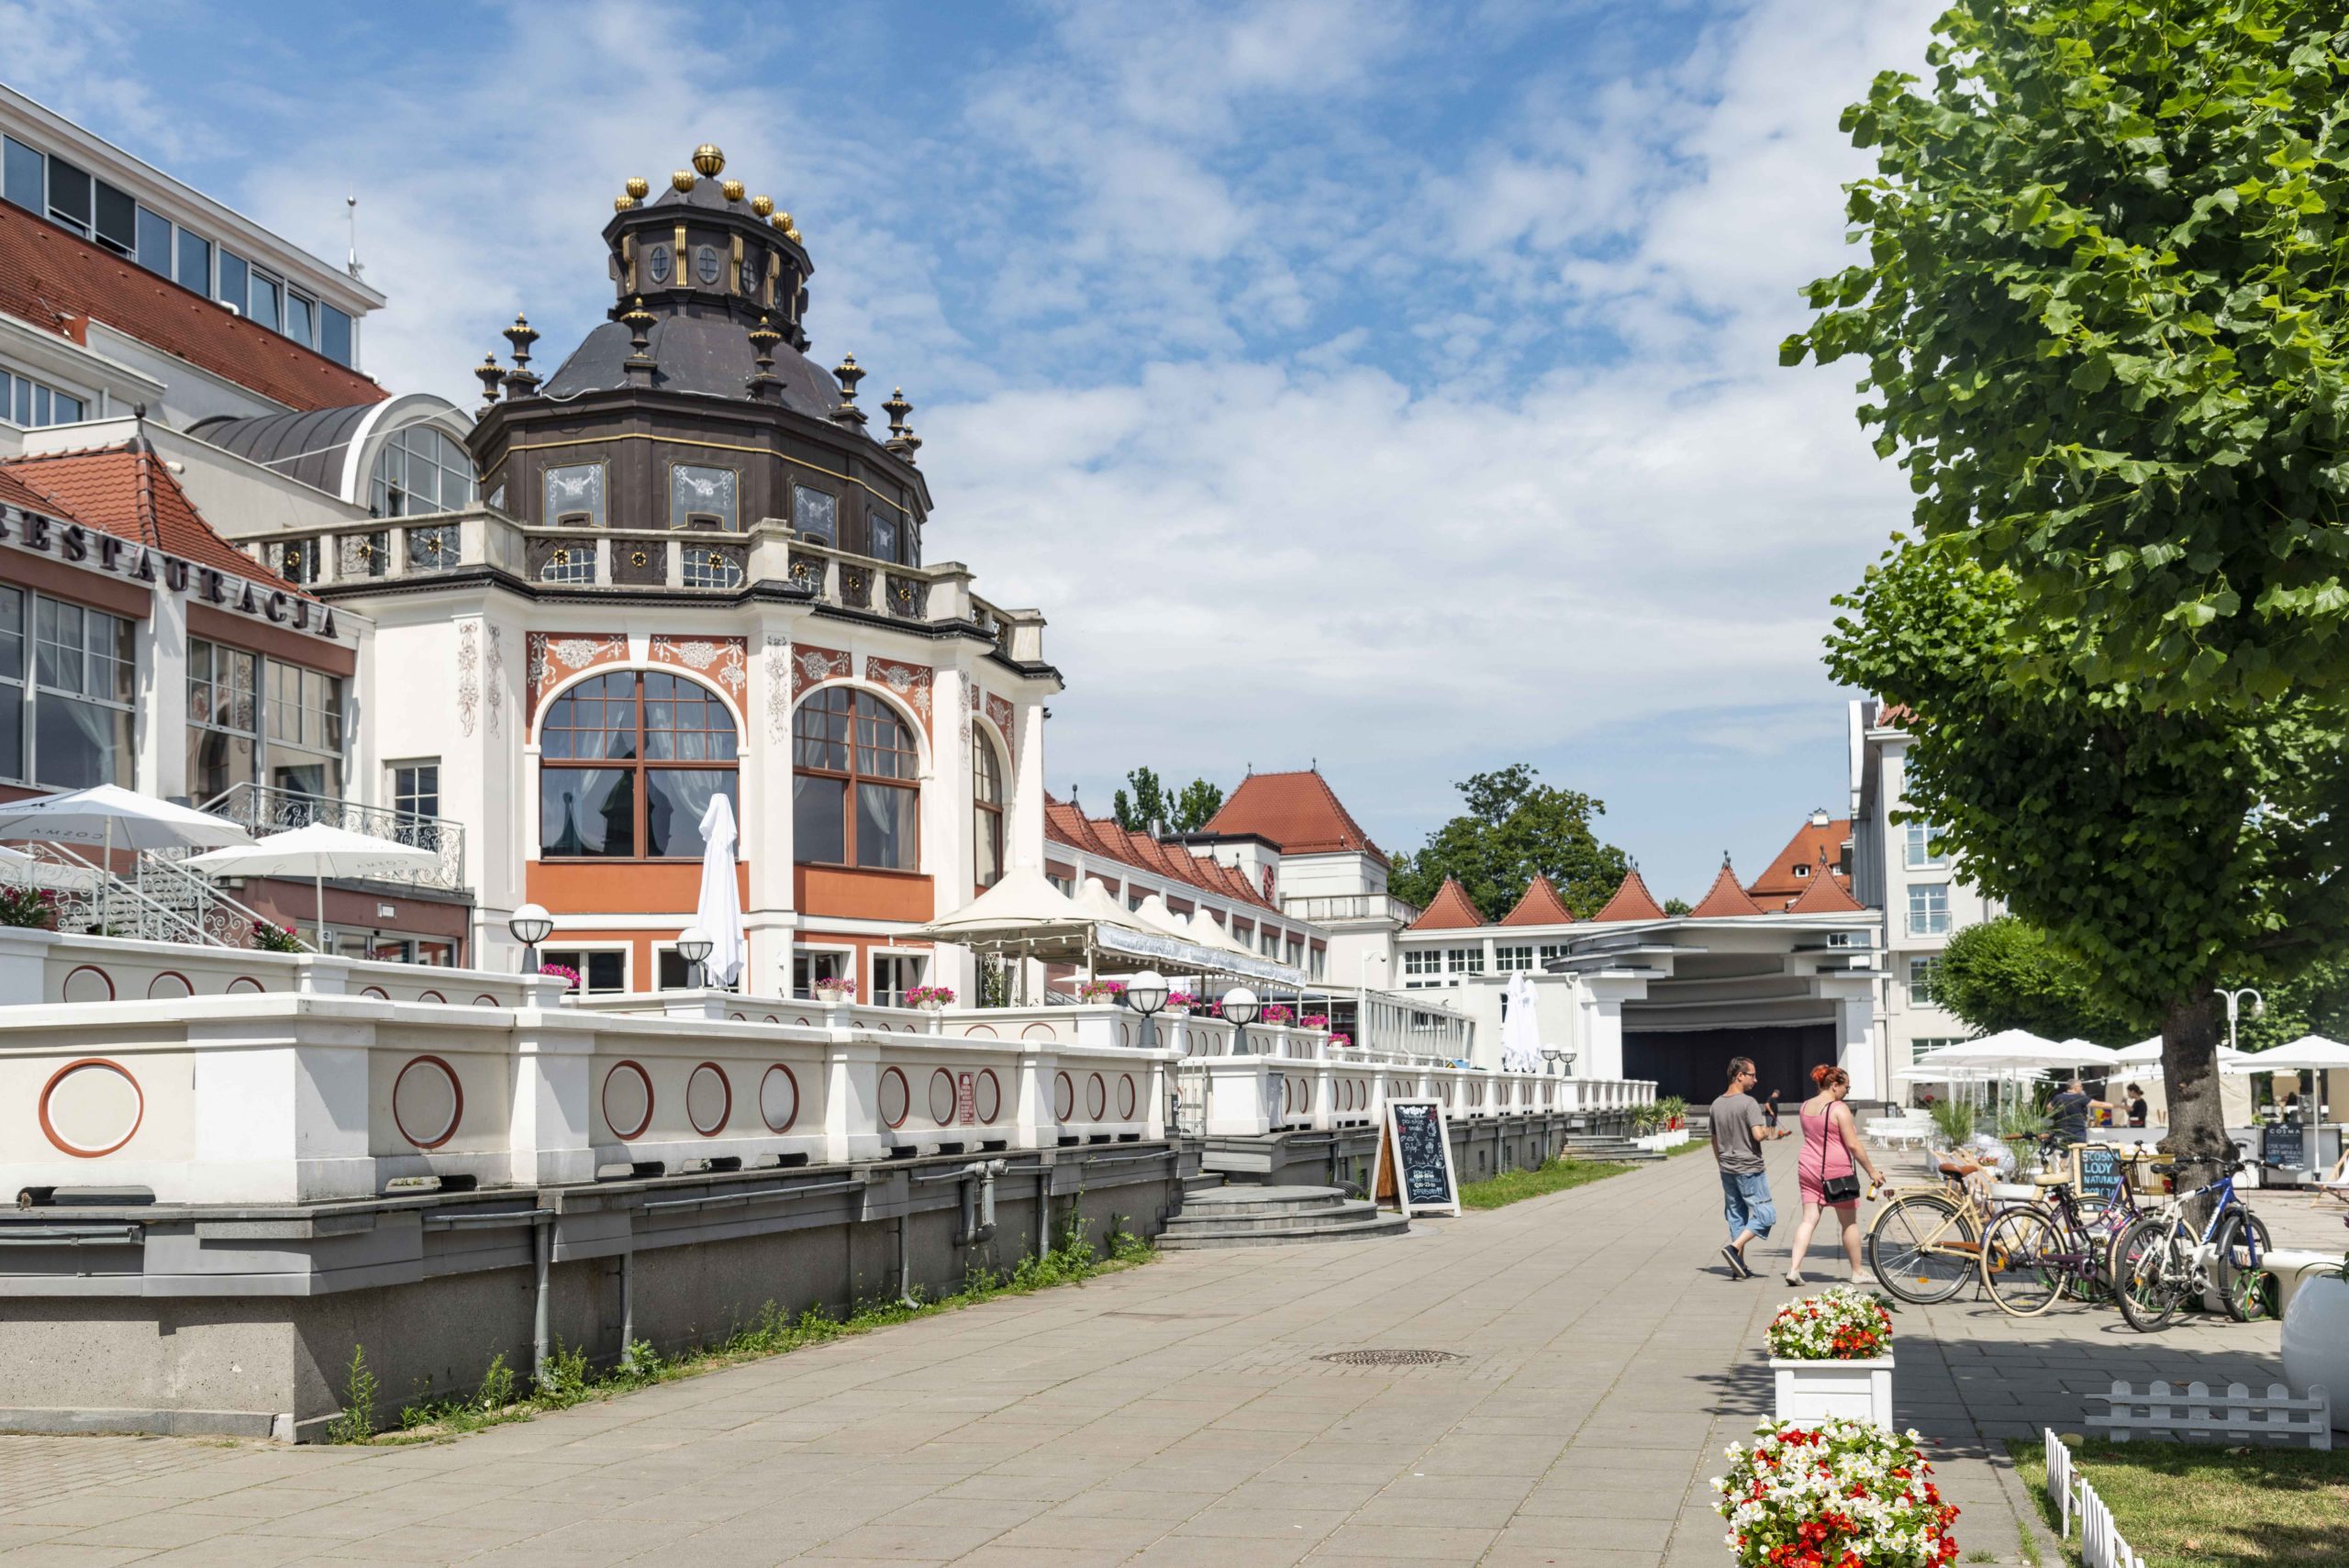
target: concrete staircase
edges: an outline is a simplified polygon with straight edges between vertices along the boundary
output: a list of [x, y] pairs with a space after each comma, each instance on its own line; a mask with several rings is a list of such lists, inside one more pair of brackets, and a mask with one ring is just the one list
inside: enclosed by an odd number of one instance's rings
[[1342, 1240], [1398, 1234], [1408, 1229], [1408, 1220], [1400, 1215], [1383, 1213], [1370, 1201], [1348, 1198], [1341, 1189], [1329, 1187], [1240, 1184], [1186, 1192], [1183, 1210], [1170, 1220], [1158, 1243], [1163, 1251], [1180, 1251]]

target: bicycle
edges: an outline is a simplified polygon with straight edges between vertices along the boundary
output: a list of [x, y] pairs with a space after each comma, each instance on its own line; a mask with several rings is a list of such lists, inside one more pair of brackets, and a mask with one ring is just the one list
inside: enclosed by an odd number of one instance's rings
[[[2222, 1165], [2219, 1180], [2192, 1192], [2176, 1195], [2161, 1208], [2133, 1223], [2114, 1240], [2110, 1269], [2123, 1318], [2139, 1332], [2152, 1332], [2164, 1326], [2188, 1299], [2212, 1291], [2233, 1320], [2249, 1323], [2272, 1310], [2260, 1265], [2261, 1255], [2272, 1250], [2267, 1228], [2235, 1192], [2234, 1176], [2249, 1167], [2240, 1159]], [[2207, 1195], [2214, 1197], [2210, 1218], [2198, 1236], [2185, 1217], [2186, 1204]]]
[[1981, 1235], [1994, 1218], [1997, 1209], [1966, 1181], [1983, 1167], [1954, 1153], [1936, 1162], [1943, 1181], [1937, 1186], [1904, 1192], [1878, 1209], [1866, 1238], [1869, 1271], [1887, 1292], [1908, 1304], [1924, 1306], [1945, 1302], [1979, 1273]]
[[2044, 1195], [2043, 1200], [2002, 1207], [1984, 1234], [1979, 1254], [1983, 1284], [1994, 1305], [2009, 1316], [2026, 1317], [2042, 1314], [2065, 1296], [2090, 1304], [2111, 1293], [2106, 1274], [2110, 1249], [2096, 1233], [2100, 1207], [2076, 1194], [2069, 1175], [2042, 1173], [2032, 1179]]

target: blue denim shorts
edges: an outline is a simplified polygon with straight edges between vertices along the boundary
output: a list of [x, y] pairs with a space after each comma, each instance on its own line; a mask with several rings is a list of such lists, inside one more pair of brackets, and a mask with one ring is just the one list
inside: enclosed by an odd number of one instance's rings
[[1734, 1173], [1724, 1170], [1720, 1173], [1724, 1196], [1726, 1220], [1732, 1243], [1747, 1230], [1766, 1239], [1776, 1218], [1766, 1173]]

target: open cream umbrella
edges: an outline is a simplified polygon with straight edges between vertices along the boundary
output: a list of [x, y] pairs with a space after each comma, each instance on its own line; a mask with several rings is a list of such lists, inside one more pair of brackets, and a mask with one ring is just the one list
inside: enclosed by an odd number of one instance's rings
[[313, 824], [193, 857], [184, 863], [213, 876], [310, 875], [314, 882], [317, 929], [324, 943], [323, 880], [327, 875], [368, 879], [394, 879], [435, 868], [441, 862], [438, 851], [401, 843], [321, 823]]

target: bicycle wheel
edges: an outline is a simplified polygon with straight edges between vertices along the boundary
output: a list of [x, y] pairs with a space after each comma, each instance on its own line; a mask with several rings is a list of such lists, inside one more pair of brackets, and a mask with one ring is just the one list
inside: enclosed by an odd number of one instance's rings
[[1935, 1194], [1915, 1194], [1898, 1199], [1879, 1210], [1867, 1236], [1866, 1251], [1870, 1271], [1885, 1291], [1909, 1305], [1932, 1305], [1945, 1301], [1961, 1290], [1976, 1268], [1976, 1251], [1972, 1218], [1949, 1199]]
[[2105, 1305], [2113, 1294], [2108, 1270], [2111, 1236], [2102, 1224], [2103, 1215], [2101, 1208], [2093, 1213], [2082, 1212], [2076, 1220], [2059, 1210], [2054, 1211], [2065, 1272], [2065, 1295], [2086, 1305]]
[[2222, 1218], [2215, 1240], [2213, 1283], [2231, 1318], [2239, 1322], [2250, 1322], [2270, 1317], [2274, 1306], [2272, 1275], [2253, 1264], [2256, 1259], [2265, 1259], [2272, 1250], [2266, 1223], [2245, 1209], [2234, 1209]]
[[2015, 1316], [2034, 1316], [2044, 1312], [2061, 1297], [2071, 1276], [2066, 1266], [2064, 1230], [2047, 1213], [2029, 1206], [2002, 1210], [1992, 1221], [1982, 1240], [1981, 1262], [1984, 1283], [1994, 1303], [2004, 1312]]
[[2150, 1333], [2162, 1328], [2180, 1306], [2186, 1288], [2191, 1246], [2179, 1220], [2158, 1215], [2140, 1218], [2116, 1240], [2110, 1266], [2116, 1299], [2125, 1320], [2136, 1330]]

